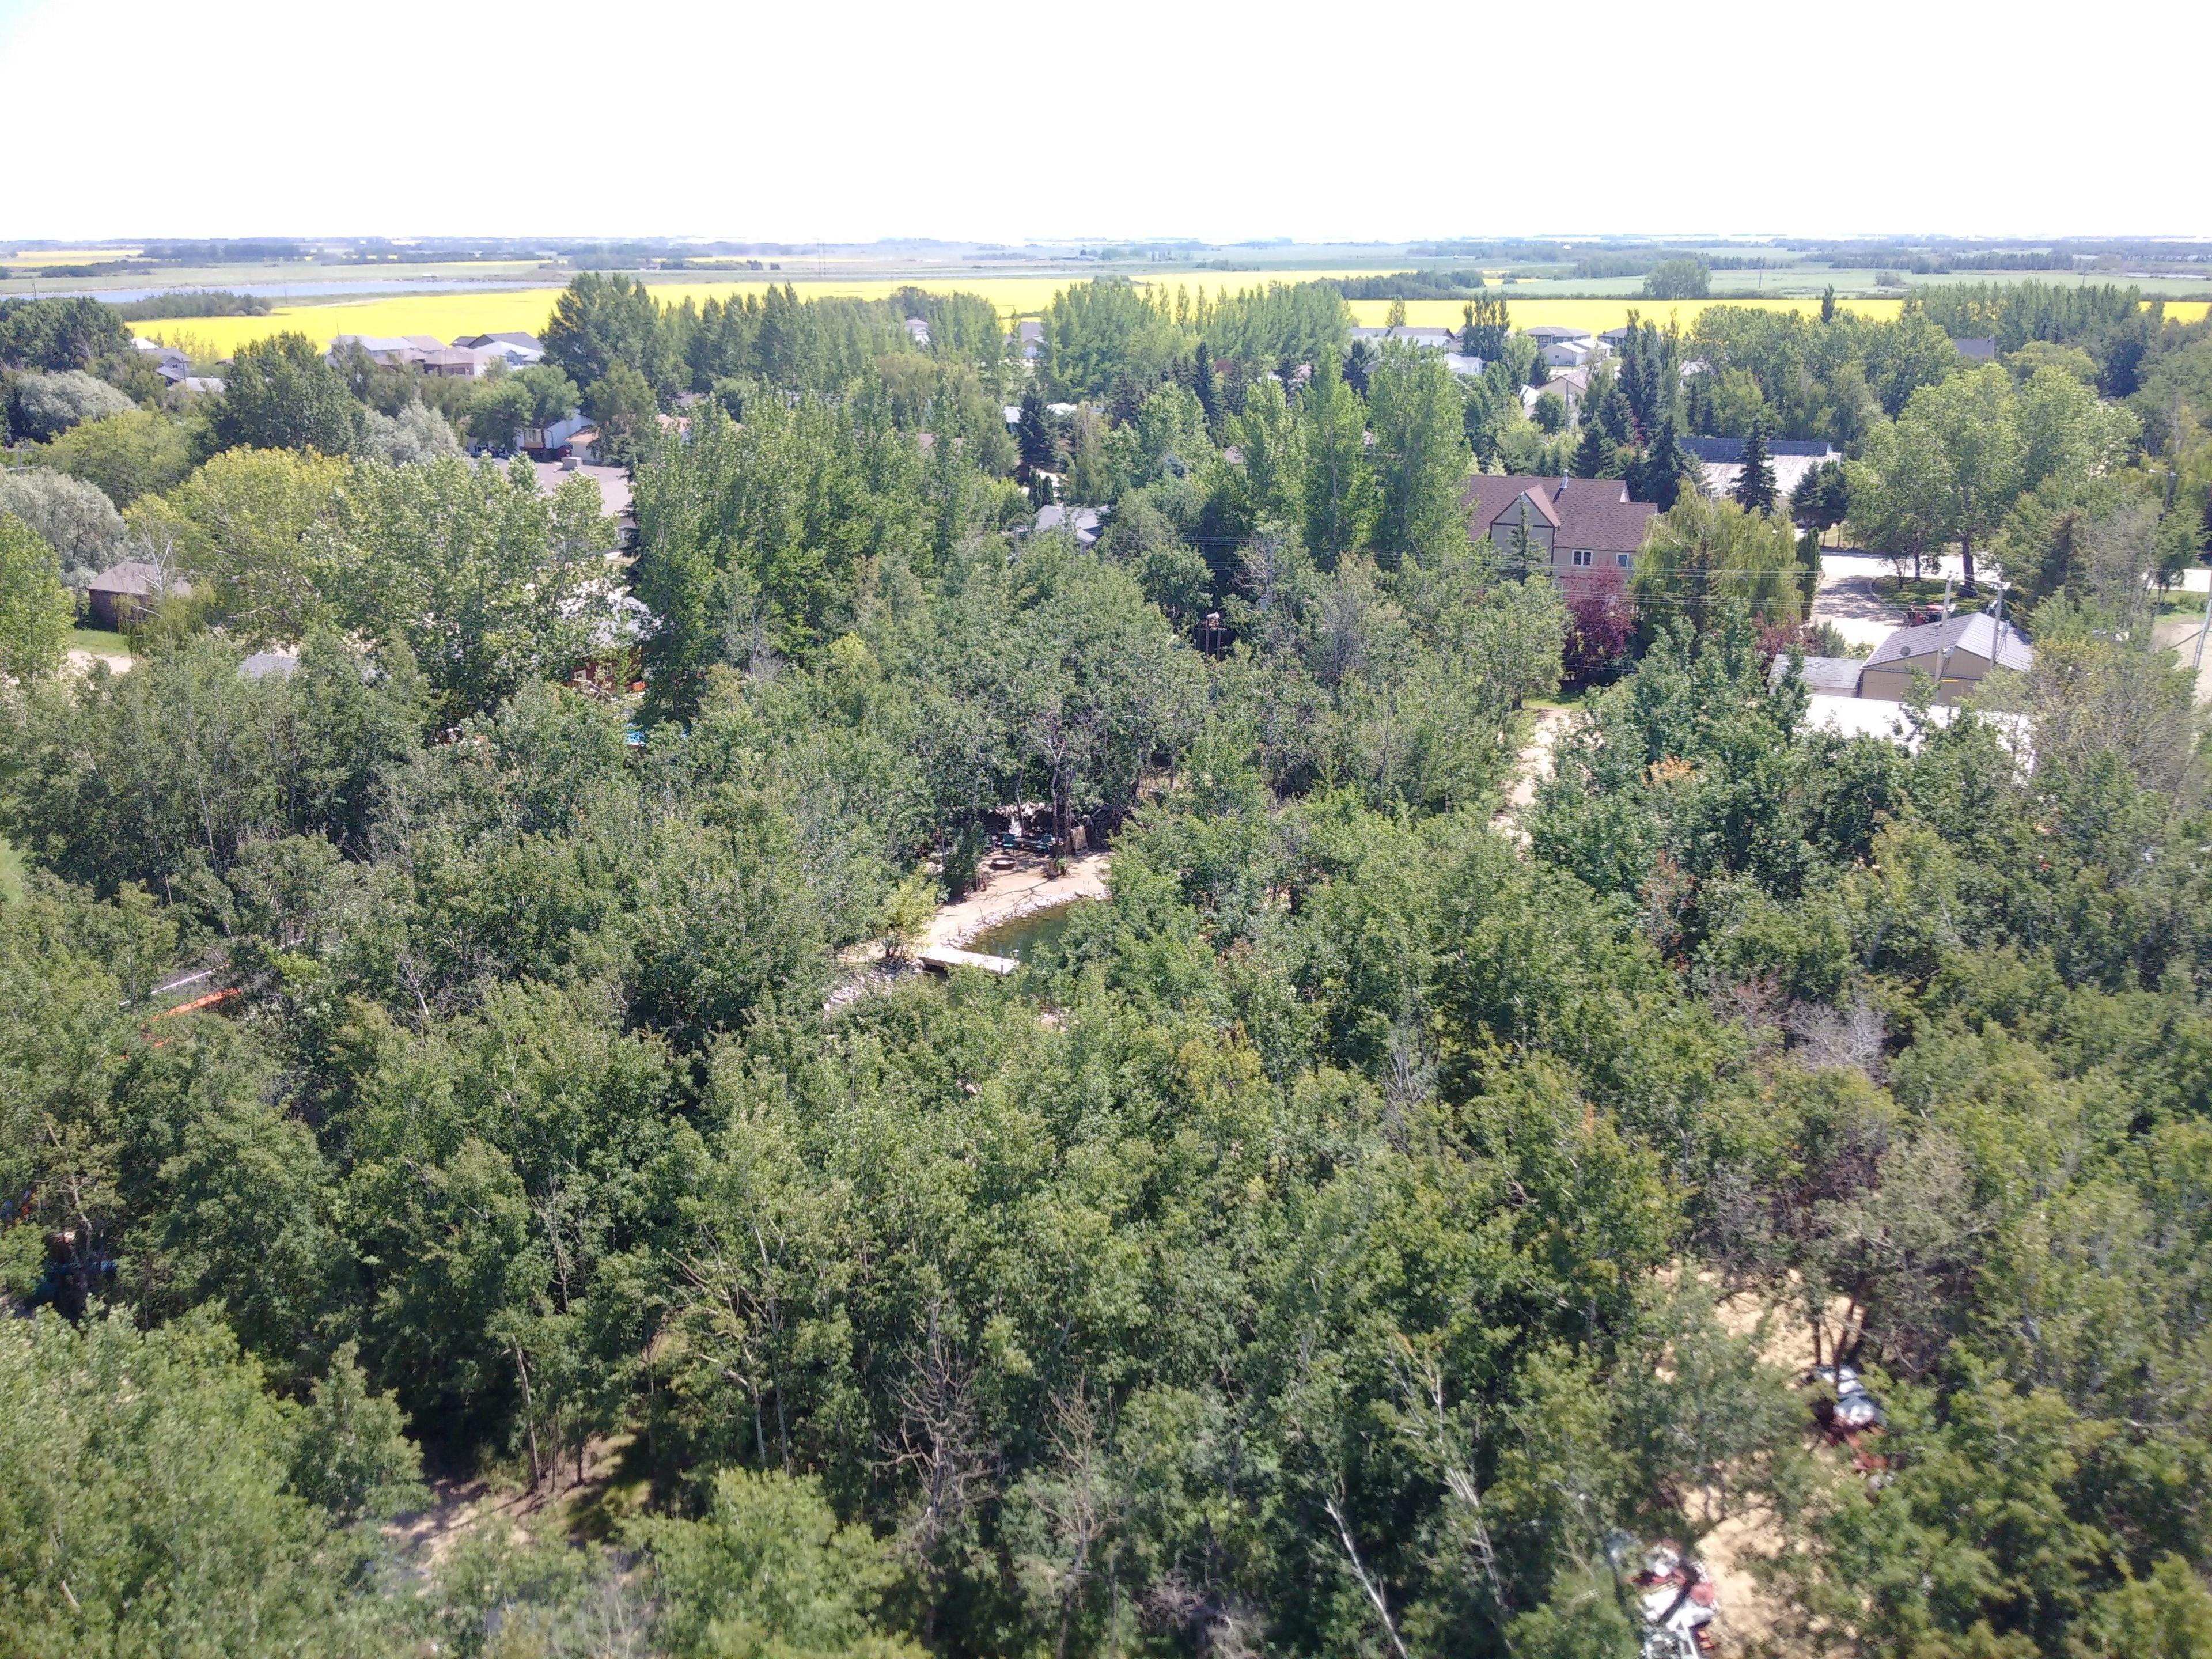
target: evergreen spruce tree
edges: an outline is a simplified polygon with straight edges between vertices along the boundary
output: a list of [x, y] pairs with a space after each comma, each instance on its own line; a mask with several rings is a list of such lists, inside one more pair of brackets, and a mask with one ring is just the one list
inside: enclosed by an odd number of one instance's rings
[[1832, 283], [1825, 289], [1820, 305], [1820, 319], [1824, 325], [1833, 321], [1836, 312], [1835, 289]]
[[1634, 415], [1626, 394], [1616, 382], [1598, 405], [1595, 422], [1602, 428], [1607, 437], [1617, 447], [1632, 443], [1636, 435]]
[[1516, 580], [1525, 580], [1534, 567], [1538, 545], [1532, 534], [1529, 506], [1524, 495], [1520, 504], [1519, 515], [1509, 538], [1506, 567], [1508, 575]]
[[1771, 513], [1777, 505], [1778, 497], [1775, 473], [1769, 457], [1763, 422], [1755, 420], [1745, 441], [1741, 470], [1731, 493], [1737, 502], [1747, 512]]
[[1654, 501], [1662, 513], [1671, 508], [1696, 476], [1696, 463], [1680, 445], [1679, 418], [1671, 401], [1662, 406], [1653, 424], [1652, 435], [1629, 474], [1632, 498]]
[[1352, 343], [1342, 365], [1342, 380], [1363, 398], [1366, 395], [1372, 355], [1365, 339], [1356, 339]]
[[1602, 477], [1615, 459], [1615, 447], [1597, 419], [1584, 419], [1581, 424], [1571, 465], [1576, 477], [1589, 478]]
[[1042, 392], [1034, 380], [1024, 390], [1017, 432], [1018, 450], [1023, 465], [1031, 471], [1051, 468], [1057, 454]]
[[1217, 390], [1210, 347], [1201, 339], [1196, 347], [1193, 380], [1193, 392], [1201, 407], [1209, 428], [1214, 427], [1219, 418], [1217, 404]]

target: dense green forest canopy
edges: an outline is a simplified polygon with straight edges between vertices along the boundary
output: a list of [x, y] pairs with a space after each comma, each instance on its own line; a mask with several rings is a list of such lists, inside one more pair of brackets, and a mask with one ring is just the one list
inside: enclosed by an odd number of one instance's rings
[[[1334, 288], [1166, 299], [1114, 283], [1070, 289], [1043, 315], [1035, 362], [980, 301], [760, 301], [673, 312], [623, 278], [580, 277], [546, 328], [550, 365], [463, 391], [282, 340], [238, 356], [220, 398], [174, 403], [76, 311], [4, 314], [12, 410], [68, 415], [0, 473], [0, 830], [25, 866], [0, 898], [0, 1653], [1621, 1656], [1640, 1650], [1620, 1540], [1664, 1538], [1765, 1563], [1728, 1641], [1899, 1659], [2201, 1655], [2212, 1632], [2212, 827], [2190, 678], [2150, 639], [2146, 578], [2203, 542], [2206, 337], [2158, 321], [2127, 388], [2106, 379], [2117, 313], [2037, 310], [1991, 365], [1964, 366], [1937, 317], [1638, 325], [1558, 434], [1523, 413], [1531, 343], [1486, 306], [1480, 376], [1401, 346], [1352, 353]], [[1910, 743], [1813, 730], [1790, 658], [1805, 591], [1786, 514], [1697, 495], [1682, 443], [1722, 392], [1845, 448], [1848, 511], [1999, 562], [2037, 655], [1956, 720], [1909, 710]], [[1468, 541], [1459, 494], [1470, 468], [1583, 461], [1671, 506], [1621, 633], [1531, 801], [1498, 819], [1536, 702], [1590, 666], [1580, 604], [1507, 547]], [[971, 885], [993, 809], [1017, 800], [1111, 848], [1110, 885], [1013, 978], [860, 975], [915, 891]], [[626, 548], [592, 484], [460, 453], [479, 396], [625, 417], [637, 534]], [[134, 631], [131, 672], [58, 672], [72, 571], [130, 550], [185, 580]], [[1877, 1389], [1889, 1421], [1869, 1468], [1816, 1441], [1795, 1359], [1808, 1338]], [[385, 1524], [477, 1474], [547, 1507], [419, 1552]], [[1095, 546], [1035, 520], [1054, 495], [1109, 509]], [[295, 656], [291, 673], [241, 674], [257, 646]]]

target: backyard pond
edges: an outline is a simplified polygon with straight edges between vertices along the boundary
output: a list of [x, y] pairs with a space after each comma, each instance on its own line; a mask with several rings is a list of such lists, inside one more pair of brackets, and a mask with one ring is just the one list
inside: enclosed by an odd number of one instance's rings
[[1062, 904], [1020, 915], [996, 924], [970, 939], [963, 948], [977, 953], [1009, 957], [1027, 963], [1060, 938], [1079, 907], [1096, 900], [1076, 900]]

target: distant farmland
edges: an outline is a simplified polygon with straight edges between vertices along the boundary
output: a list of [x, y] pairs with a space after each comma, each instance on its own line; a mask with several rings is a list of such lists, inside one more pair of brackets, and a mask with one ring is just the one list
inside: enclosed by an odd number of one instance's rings
[[[185, 334], [198, 347], [225, 354], [246, 342], [286, 331], [301, 331], [321, 345], [340, 334], [384, 336], [426, 334], [449, 340], [457, 335], [540, 329], [562, 290], [538, 289], [404, 295], [344, 303], [287, 306], [261, 316], [149, 321], [131, 325], [141, 337]], [[1808, 298], [1656, 301], [1626, 299], [1516, 298], [1508, 288], [1488, 290], [1507, 301], [1516, 325], [1559, 325], [1599, 331], [1620, 325], [1632, 310], [1660, 322], [1674, 316], [1686, 327], [1709, 304], [1814, 313], [1820, 302]], [[969, 278], [935, 276], [916, 280], [805, 279], [793, 273], [791, 284], [807, 298], [838, 295], [880, 300], [908, 285], [939, 293], [981, 294], [1009, 317], [1042, 311], [1056, 291], [1072, 285], [1066, 277]], [[1158, 285], [1214, 293], [1336, 273], [1246, 271], [1181, 274]], [[654, 295], [668, 304], [760, 293], [774, 283], [758, 280], [652, 284]], [[1407, 323], [1421, 326], [1455, 326], [1462, 321], [1463, 301], [1407, 301]], [[1902, 306], [1899, 298], [1838, 300], [1839, 307], [1869, 317], [1894, 318]], [[1353, 316], [1363, 326], [1383, 324], [1390, 301], [1351, 301]], [[2167, 314], [2191, 322], [2205, 315], [2208, 301], [2167, 302]]]

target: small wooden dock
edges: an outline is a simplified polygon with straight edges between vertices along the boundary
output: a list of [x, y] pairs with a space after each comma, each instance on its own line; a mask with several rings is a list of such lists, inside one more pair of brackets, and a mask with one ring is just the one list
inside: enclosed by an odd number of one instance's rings
[[921, 953], [918, 960], [926, 969], [940, 974], [949, 973], [955, 967], [974, 968], [1000, 976], [1012, 975], [1022, 964], [1017, 958], [990, 955], [945, 945], [931, 946]]

